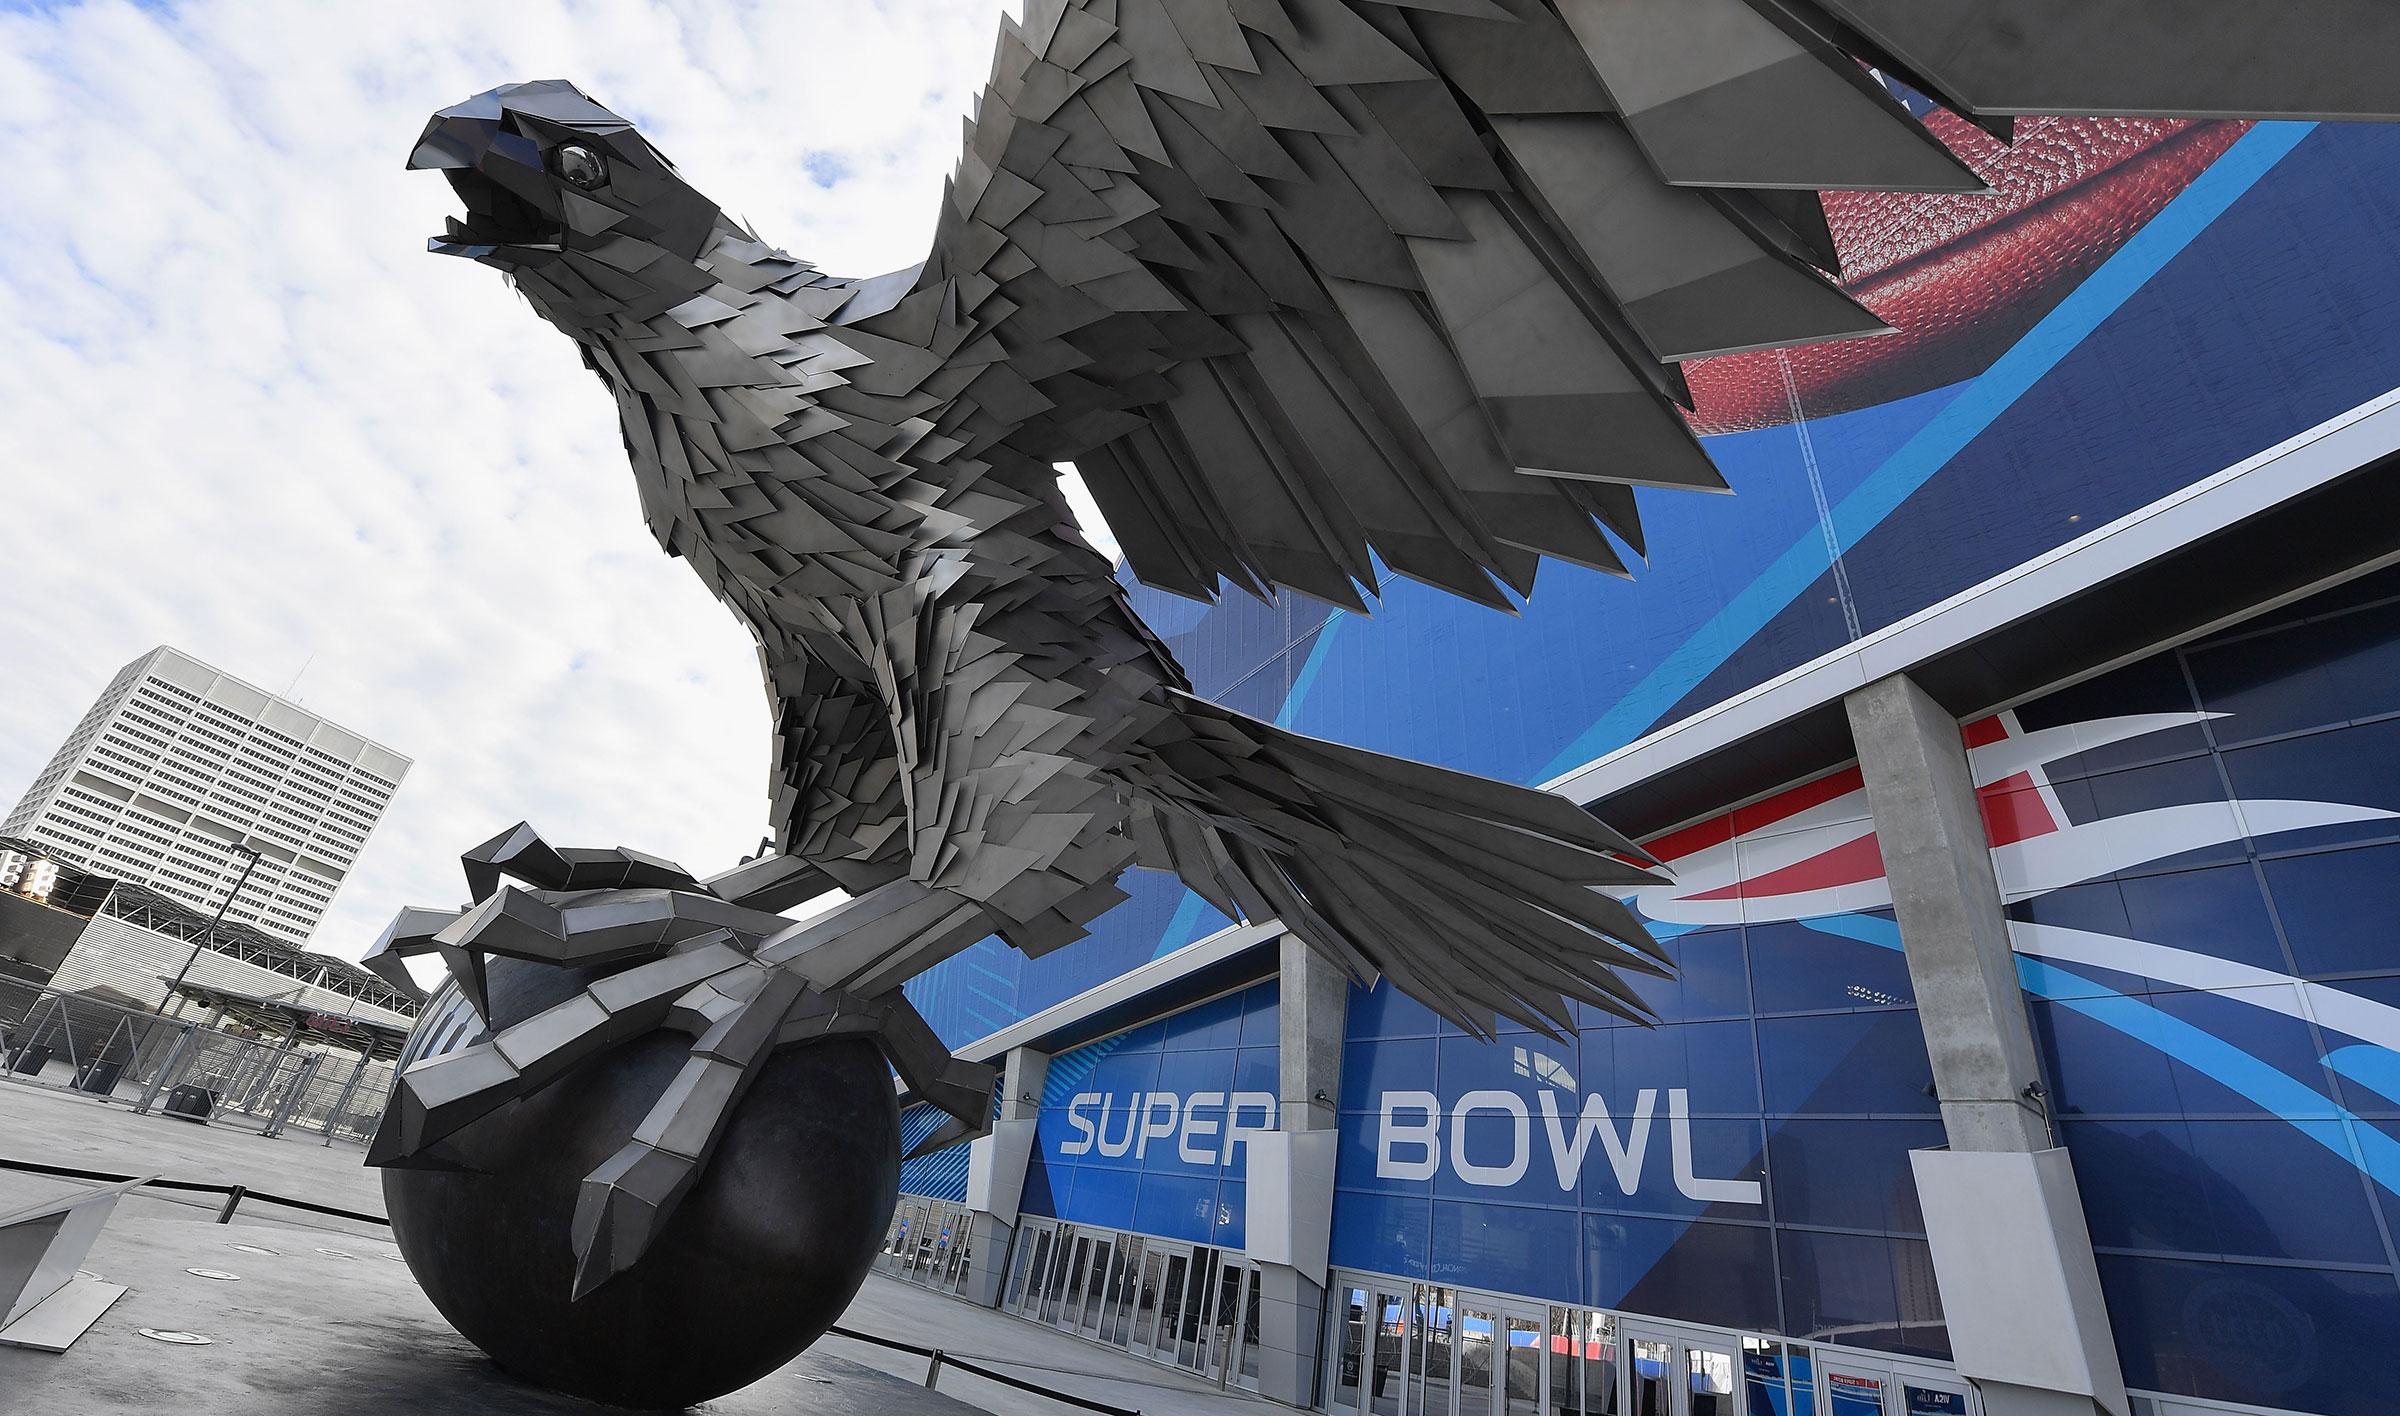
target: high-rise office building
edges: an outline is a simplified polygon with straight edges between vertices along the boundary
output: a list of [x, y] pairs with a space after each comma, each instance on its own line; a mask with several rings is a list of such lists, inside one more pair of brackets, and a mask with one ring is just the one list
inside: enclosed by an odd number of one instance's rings
[[118, 672], [0, 827], [0, 834], [38, 842], [72, 865], [138, 884], [204, 912], [214, 913], [258, 852], [257, 866], [225, 916], [294, 941], [305, 940], [318, 924], [410, 766], [409, 759], [173, 649], [161, 646]]

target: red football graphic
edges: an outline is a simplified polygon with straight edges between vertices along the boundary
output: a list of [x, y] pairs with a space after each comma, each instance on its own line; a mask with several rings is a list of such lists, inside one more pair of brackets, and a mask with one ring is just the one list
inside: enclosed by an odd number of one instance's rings
[[[1974, 376], [2043, 317], [2245, 132], [2248, 123], [2116, 118], [2037, 118], [2020, 120], [2014, 145], [2003, 145], [1952, 114], [1936, 111], [1926, 125], [1991, 185], [1991, 194], [1946, 195], [1828, 192], [1822, 200], [1843, 264], [1845, 290], [1899, 331], [1892, 335], [1694, 361], [1684, 365], [1697, 408], [1688, 421], [1702, 435], [1761, 428], [1872, 406]], [[1778, 360], [1788, 360], [1799, 405], [1788, 394]]]

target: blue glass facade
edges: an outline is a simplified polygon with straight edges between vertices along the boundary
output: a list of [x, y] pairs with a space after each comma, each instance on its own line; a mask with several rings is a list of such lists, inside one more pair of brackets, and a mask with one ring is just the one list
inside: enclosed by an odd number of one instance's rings
[[[2129, 1386], [2316, 1413], [2400, 1412], [2369, 1359], [2400, 1341], [2400, 573], [2386, 573], [1965, 727], [2057, 1133], [2073, 1159]], [[1372, 618], [1232, 596], [1211, 609], [1136, 587], [1136, 601], [1211, 697], [1307, 732], [1520, 781], [1541, 781], [1992, 576], [2400, 384], [2400, 130], [2260, 124], [1971, 378], [1843, 412], [1707, 438], [1738, 496], [1641, 495], [1657, 564], [1631, 583], [1551, 565], [1534, 602], [1513, 618], [1394, 580]], [[1634, 899], [1677, 957], [1679, 980], [1645, 988], [1664, 1020], [1652, 1031], [1591, 1016], [1572, 1038], [1464, 1038], [1386, 987], [1353, 993], [1343, 1062], [1332, 1262], [1380, 1273], [1938, 1359], [1949, 1351], [1906, 1154], [1943, 1139], [1910, 983], [1856, 774], [1837, 774], [1654, 844], [1679, 877]], [[1272, 984], [1053, 1059], [1026, 1212], [1205, 1243], [1240, 1245], [1242, 1171], [1238, 1093], [1275, 1090]], [[961, 1044], [1115, 977], [1224, 924], [1172, 879], [1143, 875], [1089, 939], [1035, 961], [988, 942], [909, 986], [944, 1038]]]
[[[2400, 132], [2369, 126], [2257, 124], [2021, 336], [1989, 352], [1975, 377], [1863, 407], [1704, 439], [1736, 495], [1640, 492], [1651, 558], [1630, 581], [1551, 563], [1532, 602], [1512, 617], [1391, 577], [1370, 619], [1288, 595], [1272, 606], [1232, 593], [1214, 608], [1136, 586], [1135, 605], [1180, 657], [1201, 694], [1312, 734], [1518, 781], [1543, 781], [1846, 642], [1851, 618], [1870, 632], [2217, 471], [2400, 384]], [[989, 940], [909, 984], [910, 996], [947, 1041], [964, 1044], [1222, 927], [1217, 915], [1168, 877], [1134, 871], [1121, 883], [1134, 897], [1095, 925], [1092, 937], [1036, 960]]]
[[[1593, 1013], [1567, 1046], [1528, 1032], [1485, 1043], [1461, 1035], [1387, 986], [1354, 992], [1344, 1060], [1332, 1261], [1344, 1267], [1933, 1357], [1948, 1355], [1906, 1152], [1943, 1141], [1922, 1038], [1897, 955], [1842, 937], [1776, 925], [1695, 930], [1672, 941], [1683, 976], [1653, 989], [1663, 1023], [1642, 1029]], [[1795, 953], [1808, 959], [1805, 979], [1789, 967]]]
[[1278, 986], [1270, 981], [1051, 1058], [1021, 1204], [1024, 1213], [1231, 1248], [1243, 1247], [1245, 1222], [1246, 1133], [1278, 1127]]
[[[2400, 1173], [2400, 906], [2400, 579], [2388, 573], [2017, 710], [2028, 730], [2105, 713], [2222, 714], [2047, 765], [2067, 821], [2079, 824], [2161, 811], [2169, 825], [2214, 810], [2236, 811], [2247, 829], [2223, 842], [2158, 833], [2152, 858], [2014, 903], [2020, 966], [2061, 1137], [2074, 1160], [2129, 1385], [2318, 1412], [2391, 1412], [2400, 1404], [2364, 1355], [2400, 1348], [2400, 1257], [2392, 1236]], [[2289, 803], [2340, 803], [2351, 819], [2296, 823]], [[2062, 949], [2045, 932], [2075, 931]]]

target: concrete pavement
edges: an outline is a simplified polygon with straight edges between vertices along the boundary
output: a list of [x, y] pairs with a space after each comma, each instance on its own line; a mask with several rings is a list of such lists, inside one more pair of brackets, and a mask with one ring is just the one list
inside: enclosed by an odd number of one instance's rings
[[[233, 1225], [213, 1223], [221, 1198], [137, 1191], [121, 1202], [84, 1267], [131, 1289], [68, 1354], [0, 1348], [0, 1416], [166, 1411], [205, 1416], [419, 1416], [423, 1413], [601, 1413], [610, 1410], [515, 1381], [447, 1326], [418, 1289], [383, 1228], [245, 1201]], [[381, 1189], [358, 1147], [131, 1114], [129, 1107], [24, 1084], [0, 1084], [0, 1157], [57, 1166], [242, 1186], [380, 1215]], [[1189, 1375], [876, 1273], [841, 1320], [846, 1328], [948, 1352], [1040, 1385], [1152, 1416], [1267, 1416], [1272, 1404], [1216, 1388]], [[936, 1394], [923, 1388], [926, 1359], [831, 1335], [773, 1376], [696, 1409], [717, 1416], [975, 1416], [1071, 1416], [1076, 1408], [945, 1367]], [[0, 1211], [74, 1190], [77, 1182], [0, 1170]], [[175, 1346], [141, 1336], [141, 1327], [209, 1335], [207, 1346]], [[193, 1267], [236, 1273], [234, 1282], [194, 1276]]]

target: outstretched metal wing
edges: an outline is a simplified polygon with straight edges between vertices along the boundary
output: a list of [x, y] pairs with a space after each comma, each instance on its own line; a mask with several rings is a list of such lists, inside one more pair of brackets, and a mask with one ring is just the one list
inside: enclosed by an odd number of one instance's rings
[[926, 265], [861, 289], [839, 315], [844, 340], [866, 336], [888, 392], [939, 394], [941, 430], [975, 457], [1007, 451], [1078, 465], [1142, 580], [1192, 596], [1284, 586], [1353, 606], [1377, 556], [1392, 570], [1489, 604], [1529, 590], [1541, 556], [1622, 572], [1602, 525], [1643, 552], [1631, 486], [1724, 487], [1679, 415], [1680, 359], [1876, 334], [1885, 327], [1825, 277], [1839, 268], [1817, 190], [1974, 191], [1982, 184], [1896, 101], [1887, 77], [2006, 134], [2006, 112], [2389, 118], [2400, 111], [2400, 8], [2370, 0], [1402, 0], [1029, 0], [1025, 22], [1008, 21]]

